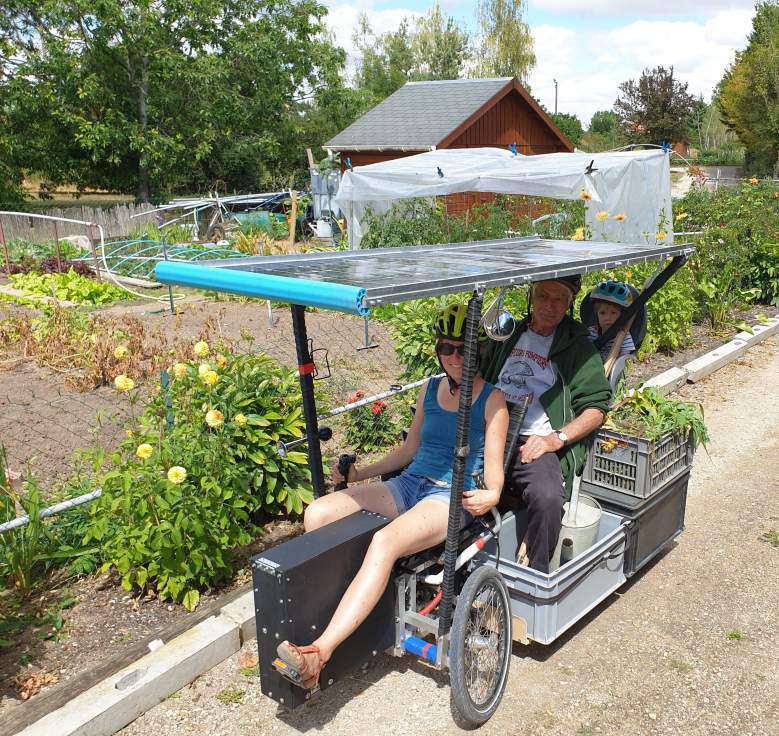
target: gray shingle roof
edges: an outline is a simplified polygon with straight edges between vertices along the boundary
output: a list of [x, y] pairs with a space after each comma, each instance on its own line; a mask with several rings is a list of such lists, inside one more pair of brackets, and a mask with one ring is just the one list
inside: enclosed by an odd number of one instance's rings
[[511, 81], [511, 77], [504, 78], [470, 79], [407, 83], [329, 141], [325, 146], [340, 149], [355, 147], [390, 148], [422, 148], [436, 145]]

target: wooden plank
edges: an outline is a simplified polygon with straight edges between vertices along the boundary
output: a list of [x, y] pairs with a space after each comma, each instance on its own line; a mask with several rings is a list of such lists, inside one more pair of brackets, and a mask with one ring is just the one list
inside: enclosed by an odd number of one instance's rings
[[144, 656], [150, 651], [149, 644], [158, 640], [167, 643], [185, 631], [208, 618], [219, 613], [220, 609], [252, 589], [252, 583], [248, 583], [205, 605], [196, 611], [158, 629], [141, 642], [129, 648], [119, 655], [99, 663], [87, 671], [45, 690], [42, 694], [12, 709], [7, 715], [0, 717], [0, 735], [12, 736], [65, 704], [83, 692]]

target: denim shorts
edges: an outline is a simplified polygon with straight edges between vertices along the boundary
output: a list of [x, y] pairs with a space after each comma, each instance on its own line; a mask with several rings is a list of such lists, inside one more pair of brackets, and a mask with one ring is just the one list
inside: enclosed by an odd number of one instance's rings
[[[429, 478], [403, 472], [398, 476], [391, 478], [384, 482], [390, 490], [398, 510], [399, 515], [404, 513], [423, 500], [432, 499], [449, 505], [451, 496], [451, 487], [438, 484]], [[461, 526], [469, 524], [473, 519], [473, 515], [462, 509]]]

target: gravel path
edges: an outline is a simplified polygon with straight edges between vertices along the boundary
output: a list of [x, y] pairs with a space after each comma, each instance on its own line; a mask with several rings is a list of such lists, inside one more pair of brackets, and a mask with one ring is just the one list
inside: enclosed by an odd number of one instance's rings
[[[507, 692], [496, 716], [480, 732], [487, 734], [558, 734], [562, 736], [596, 734], [771, 736], [779, 735], [779, 616], [776, 605], [779, 588], [779, 550], [760, 538], [779, 526], [779, 341], [773, 338], [701, 384], [682, 388], [681, 395], [703, 402], [712, 437], [708, 455], [702, 451], [697, 456], [687, 506], [686, 529], [672, 549], [642, 571], [552, 646], [515, 646]], [[383, 655], [295, 713], [283, 713], [260, 693], [256, 677], [241, 673], [240, 657], [253, 655], [254, 643], [126, 727], [124, 735], [192, 733], [208, 736], [315, 733], [351, 736], [366, 734], [457, 734], [449, 712], [448, 678], [408, 657], [397, 660]]]

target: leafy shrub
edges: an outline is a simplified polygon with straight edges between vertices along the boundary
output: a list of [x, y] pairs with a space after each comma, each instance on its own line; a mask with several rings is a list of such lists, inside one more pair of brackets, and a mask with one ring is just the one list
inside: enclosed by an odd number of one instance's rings
[[[393, 420], [391, 412], [386, 402], [380, 401], [375, 401], [348, 412], [345, 437], [349, 446], [364, 452], [375, 452], [398, 444], [399, 436], [399, 429]], [[365, 397], [365, 393], [361, 391], [356, 391], [347, 398], [348, 403], [359, 401]]]
[[33, 272], [11, 275], [10, 279], [13, 286], [31, 295], [54, 296], [59, 300], [72, 302], [78, 304], [98, 305], [109, 303], [122, 299], [133, 299], [132, 295], [110, 283], [97, 281], [79, 274], [71, 268], [66, 273], [48, 273], [44, 274]]
[[361, 248], [366, 249], [442, 243], [448, 241], [444, 226], [443, 207], [440, 202], [431, 202], [425, 199], [409, 199], [397, 202], [385, 213], [368, 213], [367, 222], [367, 231], [360, 244]]
[[412, 380], [418, 380], [436, 374], [440, 369], [435, 352], [435, 336], [433, 326], [436, 314], [447, 302], [447, 298], [435, 298], [402, 303], [381, 312], [380, 317], [388, 322], [398, 362], [405, 367], [400, 378]]
[[713, 193], [697, 186], [675, 204], [677, 228], [681, 220], [685, 229], [705, 231], [695, 242], [696, 250], [690, 265], [692, 270], [699, 317], [719, 326], [724, 322], [729, 309], [740, 302], [757, 298], [767, 302], [773, 301], [779, 289], [774, 247], [779, 229], [779, 188], [773, 182], [750, 179], [733, 189], [722, 187]]
[[[103, 496], [93, 505], [91, 523], [84, 543], [99, 542], [106, 567], [115, 566], [125, 589], [153, 587], [161, 598], [180, 601], [191, 610], [197, 603], [200, 592], [231, 575], [235, 547], [249, 543], [256, 531], [250, 516], [255, 511], [299, 513], [312, 498], [305, 453], [291, 452], [280, 458], [275, 447], [278, 440], [288, 441], [303, 436], [302, 403], [295, 374], [263, 354], [236, 356], [227, 354], [198, 367], [193, 361], [174, 365], [169, 390], [154, 394], [130, 428], [131, 433], [108, 458], [108, 467], [96, 474], [92, 484], [103, 488]], [[133, 405], [138, 402], [137, 389], [117, 379], [118, 389], [127, 391]]]

